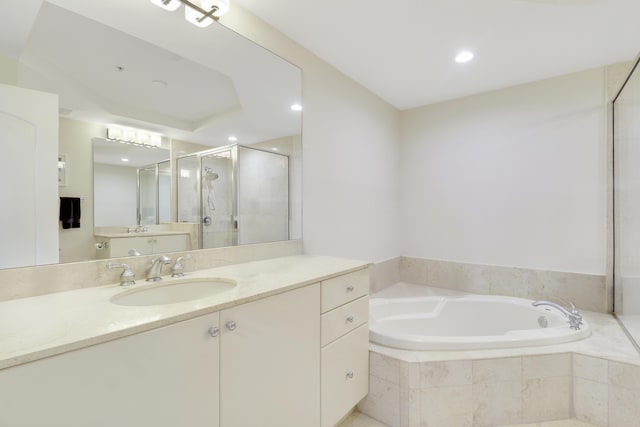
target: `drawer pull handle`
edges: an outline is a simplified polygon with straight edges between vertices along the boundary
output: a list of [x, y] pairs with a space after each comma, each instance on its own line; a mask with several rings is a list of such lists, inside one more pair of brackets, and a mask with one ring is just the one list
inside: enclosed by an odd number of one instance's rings
[[349, 292], [353, 292], [355, 288], [354, 287], [353, 285], [349, 285], [346, 287], [346, 291]]
[[236, 329], [236, 325], [237, 326], [235, 321], [227, 321], [225, 325], [228, 330], [230, 331], [234, 331]]
[[346, 374], [346, 378], [349, 379], [353, 379], [354, 375], [353, 371], [348, 371]]
[[216, 337], [218, 336], [220, 331], [218, 327], [217, 326], [213, 326], [208, 329], [208, 334], [212, 337]]
[[354, 321], [354, 316], [350, 315], [352, 316], [348, 316], [346, 319], [346, 322], [349, 323], [353, 323]]

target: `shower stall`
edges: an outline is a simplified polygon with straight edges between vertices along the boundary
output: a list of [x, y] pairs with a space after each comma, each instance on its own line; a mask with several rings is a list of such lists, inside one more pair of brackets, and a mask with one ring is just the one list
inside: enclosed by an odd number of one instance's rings
[[233, 145], [182, 156], [177, 159], [177, 196], [178, 222], [187, 223], [197, 223], [200, 231], [199, 248], [211, 248], [286, 240], [289, 238], [289, 160], [288, 156], [273, 152], [237, 145]]
[[637, 60], [630, 74], [613, 102], [614, 166], [614, 291], [615, 295], [614, 308], [616, 315], [636, 343], [640, 343], [640, 68]]

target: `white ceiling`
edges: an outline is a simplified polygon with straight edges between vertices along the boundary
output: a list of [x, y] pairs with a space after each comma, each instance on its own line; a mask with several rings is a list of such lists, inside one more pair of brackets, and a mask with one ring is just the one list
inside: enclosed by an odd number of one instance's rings
[[[160, 133], [167, 137], [213, 146], [228, 145], [230, 135], [236, 136], [239, 143], [246, 145], [299, 134], [301, 130], [301, 114], [290, 109], [292, 104], [301, 102], [301, 74], [299, 69], [222, 25], [214, 24], [206, 28], [199, 28], [184, 20], [184, 11], [167, 12], [145, 0], [120, 0], [98, 1], [76, 0], [3, 0], [3, 12], [0, 16], [0, 56], [16, 57], [19, 64], [17, 82], [20, 86], [59, 94], [61, 113], [69, 118], [107, 125], [116, 124]], [[166, 85], [153, 85], [152, 80], [162, 80]]]
[[[397, 0], [391, 1], [371, 0], [233, 0], [399, 109], [405, 109], [633, 59], [640, 50], [640, 0]], [[477, 55], [471, 63], [455, 64], [454, 57], [460, 50], [471, 50]]]

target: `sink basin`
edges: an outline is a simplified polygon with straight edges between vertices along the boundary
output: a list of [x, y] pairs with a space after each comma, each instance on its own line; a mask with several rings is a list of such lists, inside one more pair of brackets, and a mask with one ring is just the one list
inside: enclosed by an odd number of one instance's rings
[[219, 279], [202, 279], [198, 280], [188, 280], [163, 284], [152, 284], [142, 288], [129, 290], [118, 294], [111, 298], [111, 302], [118, 305], [129, 306], [147, 306], [171, 304], [195, 300], [215, 295], [229, 290], [235, 287], [237, 283], [231, 280]]

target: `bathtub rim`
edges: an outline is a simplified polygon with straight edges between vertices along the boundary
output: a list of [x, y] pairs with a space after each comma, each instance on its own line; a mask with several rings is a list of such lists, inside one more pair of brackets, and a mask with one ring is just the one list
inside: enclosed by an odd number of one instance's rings
[[[519, 337], [515, 334], [507, 335], [480, 335], [447, 337], [443, 336], [428, 336], [407, 334], [394, 336], [382, 332], [376, 328], [377, 320], [374, 316], [374, 309], [376, 305], [390, 304], [427, 299], [461, 299], [496, 302], [497, 301], [530, 307], [533, 300], [517, 297], [494, 295], [482, 295], [466, 293], [454, 293], [448, 292], [444, 295], [431, 294], [412, 297], [405, 296], [380, 296], [372, 295], [370, 299], [369, 330], [369, 336], [371, 344], [392, 348], [397, 350], [418, 351], [458, 351], [497, 350], [538, 347], [576, 342], [590, 337], [592, 332], [589, 322], [585, 320], [580, 330], [570, 330], [567, 319], [558, 311], [535, 308], [546, 315], [561, 319], [566, 323], [566, 328], [558, 327], [541, 329], [519, 330]], [[428, 288], [431, 292], [436, 288]]]

